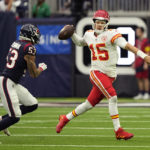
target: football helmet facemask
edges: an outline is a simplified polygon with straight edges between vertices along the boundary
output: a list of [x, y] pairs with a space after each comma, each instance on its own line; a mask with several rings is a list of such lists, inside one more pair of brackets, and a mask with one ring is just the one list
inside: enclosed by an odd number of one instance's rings
[[[93, 18], [93, 22], [94, 22], [92, 26], [93, 26], [94, 31], [98, 34], [102, 33], [103, 31], [107, 29], [109, 24], [110, 18], [110, 17], [107, 11], [103, 10], [97, 10], [94, 14]], [[104, 25], [104, 29], [102, 30], [95, 29], [95, 21], [98, 20], [104, 21], [107, 23], [105, 24]]]
[[34, 44], [38, 44], [40, 40], [40, 36], [41, 36], [38, 28], [35, 26], [31, 24], [26, 24], [21, 27], [20, 32], [19, 39], [22, 40], [30, 41]]

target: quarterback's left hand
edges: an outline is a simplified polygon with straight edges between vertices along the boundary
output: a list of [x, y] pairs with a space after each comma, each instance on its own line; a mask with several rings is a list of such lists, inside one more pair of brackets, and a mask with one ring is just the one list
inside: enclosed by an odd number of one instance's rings
[[47, 69], [47, 65], [44, 63], [39, 63], [39, 65], [38, 66], [41, 71], [43, 71]]

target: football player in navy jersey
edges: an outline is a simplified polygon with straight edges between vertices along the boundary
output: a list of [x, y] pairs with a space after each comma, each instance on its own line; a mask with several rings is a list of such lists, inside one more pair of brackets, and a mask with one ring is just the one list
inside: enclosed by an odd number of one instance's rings
[[10, 134], [7, 128], [12, 125], [18, 122], [19, 121], [21, 116], [25, 114], [33, 111], [37, 109], [38, 105], [37, 99], [33, 96], [31, 94], [26, 88], [19, 84], [20, 79], [27, 69], [29, 73], [32, 78], [35, 78], [39, 76], [42, 72], [43, 71], [47, 69], [47, 65], [44, 63], [40, 63], [37, 68], [35, 62], [36, 52], [36, 48], [33, 46], [38, 43], [39, 43], [40, 38], [40, 34], [39, 29], [35, 26], [31, 24], [26, 24], [22, 26], [20, 31], [19, 40], [13, 42], [8, 52], [6, 65], [0, 77], [0, 94], [2, 102], [4, 107], [8, 113], [9, 114], [3, 115], [5, 116], [0, 116], [0, 131], [2, 131], [9, 136]]

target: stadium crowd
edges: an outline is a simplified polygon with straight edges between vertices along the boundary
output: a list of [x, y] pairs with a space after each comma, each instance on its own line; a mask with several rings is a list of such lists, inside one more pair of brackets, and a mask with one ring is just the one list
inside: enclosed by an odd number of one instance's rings
[[[149, 86], [150, 80], [149, 82], [150, 75], [149, 66], [144, 63], [137, 55], [135, 61], [132, 66], [135, 70], [136, 74], [135, 77], [137, 80], [139, 91], [135, 96], [134, 99], [149, 99]], [[93, 6], [92, 0], [81, 0], [83, 1], [77, 0], [64, 0], [62, 1], [61, 2], [61, 8], [59, 14], [61, 17], [63, 13], [65, 17], [69, 15], [66, 12], [69, 10], [70, 12], [69, 16], [76, 18], [76, 22], [82, 18], [87, 16], [89, 10], [92, 10]], [[31, 5], [29, 0], [0, 0], [0, 11], [6, 11], [6, 12], [10, 11], [14, 13], [15, 13], [16, 19], [23, 18], [28, 18], [29, 14], [29, 5]], [[53, 16], [52, 12], [51, 11], [51, 6], [44, 0], [38, 0], [33, 4], [35, 5], [31, 6], [32, 10], [31, 12], [33, 18], [47, 18]], [[144, 52], [148, 53], [149, 54], [150, 47], [150, 43], [149, 39], [144, 37], [145, 32], [143, 28], [139, 27], [136, 30], [136, 42], [135, 46], [139, 48]], [[148, 1], [143, 1], [143, 5], [148, 3], [146, 2]], [[123, 4], [123, 0], [122, 2], [121, 0], [120, 5]], [[99, 2], [101, 2], [101, 6], [103, 6], [102, 1]], [[110, 4], [111, 4], [111, 0], [110, 0]], [[122, 8], [121, 5], [120, 8]]]

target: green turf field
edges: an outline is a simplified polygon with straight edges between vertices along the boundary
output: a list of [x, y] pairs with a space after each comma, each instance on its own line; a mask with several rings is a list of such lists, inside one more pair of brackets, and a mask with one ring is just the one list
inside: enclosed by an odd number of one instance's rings
[[[121, 125], [128, 131], [135, 134], [134, 138], [126, 141], [122, 140], [117, 140], [115, 139], [111, 120], [108, 112], [108, 108], [104, 107], [97, 107], [84, 114], [73, 120], [65, 127], [61, 134], [55, 134], [55, 127], [58, 121], [58, 115], [64, 113], [70, 112], [73, 108], [63, 108], [45, 107], [41, 107], [36, 111], [26, 115], [22, 117], [19, 123], [11, 127], [10, 130], [12, 136], [8, 137], [4, 135], [0, 131], [0, 150], [61, 150], [150, 150], [150, 108], [119, 108]], [[0, 113], [3, 114], [5, 113], [4, 109], [0, 106]]]

